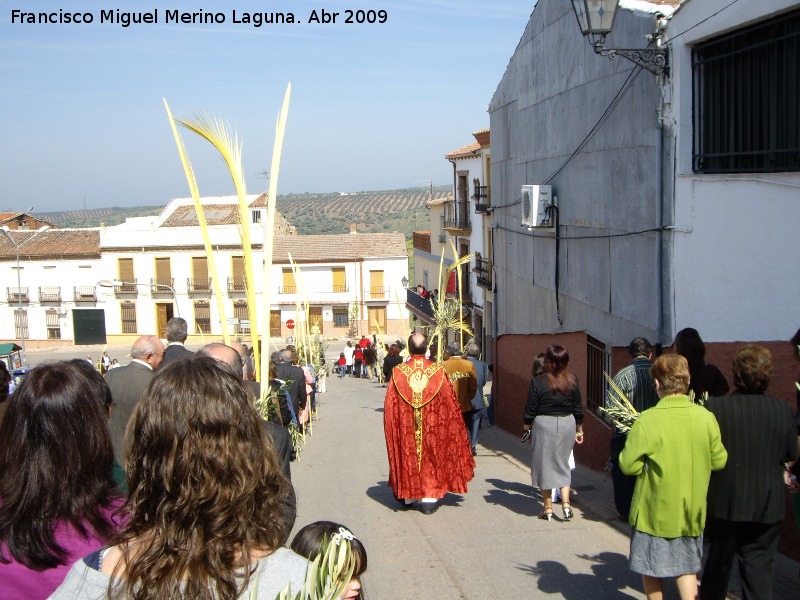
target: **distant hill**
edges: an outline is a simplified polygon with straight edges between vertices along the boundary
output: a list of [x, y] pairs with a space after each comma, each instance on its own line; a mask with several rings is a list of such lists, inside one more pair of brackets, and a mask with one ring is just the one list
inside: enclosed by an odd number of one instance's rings
[[[359, 232], [377, 232], [398, 231], [404, 233], [409, 239], [414, 229], [427, 229], [429, 225], [429, 214], [424, 205], [430, 197], [438, 198], [452, 193], [450, 186], [436, 186], [431, 190], [418, 188], [345, 193], [337, 192], [318, 194], [286, 194], [278, 197], [278, 210], [302, 235], [348, 233], [350, 224], [356, 223]], [[108, 226], [123, 223], [126, 218], [159, 214], [164, 206], [138, 206], [134, 207], [115, 207], [84, 210], [37, 213], [38, 217], [61, 227], [97, 227], [102, 223]]]

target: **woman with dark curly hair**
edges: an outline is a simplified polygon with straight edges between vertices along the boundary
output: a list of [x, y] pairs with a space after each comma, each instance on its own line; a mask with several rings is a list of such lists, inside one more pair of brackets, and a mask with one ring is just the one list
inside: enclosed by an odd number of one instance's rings
[[232, 600], [257, 589], [255, 598], [272, 600], [290, 582], [294, 590], [302, 587], [307, 561], [283, 547], [290, 530], [281, 512], [281, 500], [289, 485], [260, 424], [260, 420], [244, 383], [210, 358], [203, 357], [172, 363], [155, 375], [136, 408], [125, 432], [129, 496], [125, 506], [131, 518], [110, 546], [77, 562], [62, 585], [53, 596], [57, 599], [131, 598], [146, 600], [182, 598]]
[[112, 514], [121, 506], [112, 477], [113, 453], [109, 431], [105, 393], [101, 384], [85, 372], [92, 367], [84, 361], [82, 367], [72, 362], [58, 362], [37, 366], [25, 378], [8, 401], [8, 411], [0, 425], [0, 544], [0, 597], [5, 600], [46, 598], [64, 579], [71, 563], [105, 543], [119, 526]]

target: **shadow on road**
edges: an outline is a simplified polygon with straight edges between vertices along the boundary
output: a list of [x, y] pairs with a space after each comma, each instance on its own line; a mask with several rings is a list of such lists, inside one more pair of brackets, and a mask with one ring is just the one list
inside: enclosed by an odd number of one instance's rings
[[369, 487], [366, 492], [367, 496], [374, 501], [396, 512], [404, 510], [394, 496], [391, 489], [388, 485], [388, 481], [379, 481], [376, 485]]
[[487, 503], [501, 506], [512, 512], [525, 516], [531, 517], [538, 515], [541, 509], [541, 497], [532, 490], [531, 486], [518, 482], [509, 482], [497, 479], [488, 479], [485, 481], [496, 488], [490, 490], [484, 497]]
[[537, 586], [540, 591], [547, 594], [555, 594], [568, 600], [583, 600], [587, 598], [602, 598], [606, 600], [626, 600], [640, 597], [622, 590], [633, 590], [641, 592], [641, 578], [629, 570], [627, 556], [612, 552], [603, 552], [595, 556], [579, 555], [579, 558], [592, 562], [592, 574], [582, 573], [571, 573], [561, 562], [546, 560], [540, 561], [534, 565], [521, 565], [517, 567], [537, 578]]

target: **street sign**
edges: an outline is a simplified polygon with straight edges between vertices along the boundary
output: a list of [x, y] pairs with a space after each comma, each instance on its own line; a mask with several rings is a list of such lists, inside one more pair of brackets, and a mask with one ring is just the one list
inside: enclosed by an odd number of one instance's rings
[[288, 319], [286, 322], [286, 327], [291, 330], [294, 329], [295, 325], [295, 323], [293, 319]]
[[227, 325], [235, 325], [239, 324], [239, 319], [237, 318], [228, 318], [226, 319]]

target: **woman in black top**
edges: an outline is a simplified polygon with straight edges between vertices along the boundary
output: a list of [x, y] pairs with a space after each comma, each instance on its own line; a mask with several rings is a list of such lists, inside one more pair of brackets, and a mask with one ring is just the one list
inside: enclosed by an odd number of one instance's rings
[[384, 376], [384, 380], [387, 384], [391, 378], [392, 374], [392, 369], [403, 362], [403, 358], [400, 354], [400, 349], [396, 344], [392, 344], [389, 348], [388, 353], [383, 362], [382, 368]]
[[568, 350], [561, 345], [550, 345], [545, 355], [545, 374], [532, 378], [529, 389], [528, 398], [524, 413], [524, 430], [532, 430], [533, 447], [532, 460], [532, 485], [540, 489], [544, 507], [538, 518], [550, 520], [553, 516], [551, 490], [556, 487], [561, 489], [563, 518], [568, 521], [573, 515], [569, 500], [571, 474], [568, 461], [574, 443], [583, 443], [583, 409], [577, 376], [566, 370], [569, 360]]

